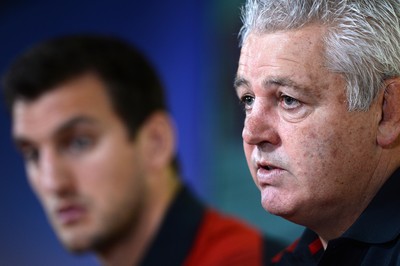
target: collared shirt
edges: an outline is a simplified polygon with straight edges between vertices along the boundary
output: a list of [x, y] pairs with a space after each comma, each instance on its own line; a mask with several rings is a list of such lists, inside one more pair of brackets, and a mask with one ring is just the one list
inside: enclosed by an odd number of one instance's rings
[[276, 265], [339, 265], [390, 266], [400, 266], [400, 169], [398, 169], [386, 182], [368, 206], [356, 221], [341, 237], [329, 241], [325, 252], [317, 234], [307, 228], [299, 239], [283, 252], [274, 257], [273, 262]]
[[[167, 212], [160, 229], [156, 237], [141, 264], [143, 266], [157, 266], [161, 265], [176, 266], [180, 265], [191, 266], [199, 265], [200, 266], [258, 266], [263, 264], [263, 249], [264, 247], [263, 236], [259, 231], [234, 218], [226, 216], [201, 204], [186, 188], [183, 188], [178, 195]], [[274, 248], [272, 244], [267, 247]]]

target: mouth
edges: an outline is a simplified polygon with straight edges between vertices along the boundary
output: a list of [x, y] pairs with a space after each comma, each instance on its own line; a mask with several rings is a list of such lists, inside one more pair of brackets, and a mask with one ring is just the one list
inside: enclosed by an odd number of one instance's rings
[[259, 169], [263, 169], [269, 171], [278, 170], [282, 170], [282, 168], [276, 166], [268, 163], [257, 163], [257, 170]]
[[260, 166], [260, 168], [270, 171], [276, 169], [276, 167], [271, 166], [267, 165], [265, 166]]
[[82, 220], [84, 215], [86, 211], [83, 207], [79, 205], [69, 204], [70, 205], [65, 205], [59, 208], [56, 212], [56, 217], [58, 221], [59, 221], [61, 225], [70, 225], [75, 224]]
[[277, 186], [281, 183], [285, 173], [285, 170], [282, 168], [269, 162], [257, 162], [256, 167], [256, 177], [258, 185], [262, 190], [271, 186]]

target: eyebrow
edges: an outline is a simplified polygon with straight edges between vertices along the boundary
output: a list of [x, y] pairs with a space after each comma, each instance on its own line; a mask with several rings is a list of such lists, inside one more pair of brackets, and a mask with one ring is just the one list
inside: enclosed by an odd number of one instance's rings
[[95, 119], [84, 116], [77, 116], [79, 117], [74, 117], [69, 120], [68, 120], [60, 126], [54, 131], [53, 135], [58, 135], [64, 132], [69, 130], [74, 127], [80, 124], [96, 124], [96, 120]]
[[[297, 90], [306, 91], [310, 91], [310, 88], [299, 84], [288, 77], [272, 76], [263, 80], [262, 84], [264, 88], [267, 88], [271, 86], [289, 87]], [[251, 87], [250, 82], [244, 78], [240, 76], [237, 76], [234, 81], [234, 87], [236, 91], [238, 91], [240, 87]]]
[[297, 90], [306, 91], [310, 90], [309, 87], [301, 85], [291, 79], [287, 77], [269, 77], [269, 78], [264, 80], [263, 82], [263, 86], [266, 87], [268, 87], [272, 85], [277, 85], [283, 87], [289, 87]]
[[236, 76], [234, 80], [234, 84], [233, 84], [236, 91], [241, 87], [246, 86], [244, 87], [249, 87], [250, 85], [250, 84], [245, 78], [238, 76]]
[[[92, 125], [96, 124], [96, 120], [92, 118], [84, 116], [78, 116], [70, 119], [63, 123], [52, 132], [51, 136], [56, 136], [60, 135], [69, 130], [70, 130], [80, 124], [92, 124]], [[32, 142], [29, 139], [22, 136], [14, 136], [13, 138], [16, 146], [20, 147]]]

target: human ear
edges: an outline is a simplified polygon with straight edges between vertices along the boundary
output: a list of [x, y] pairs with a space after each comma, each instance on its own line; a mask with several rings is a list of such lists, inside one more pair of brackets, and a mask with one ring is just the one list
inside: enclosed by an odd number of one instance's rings
[[397, 78], [392, 78], [385, 81], [385, 90], [383, 96], [382, 107], [382, 116], [379, 124], [377, 138], [377, 142], [381, 147], [385, 148], [389, 147], [395, 143], [399, 136], [400, 132], [400, 77], [395, 77]]
[[148, 118], [143, 126], [142, 131], [142, 137], [144, 153], [143, 153], [146, 158], [146, 166], [150, 171], [155, 170], [162, 170], [167, 168], [171, 164], [176, 148], [175, 131], [174, 124], [172, 120], [169, 115], [165, 112], [160, 111], [154, 113]]

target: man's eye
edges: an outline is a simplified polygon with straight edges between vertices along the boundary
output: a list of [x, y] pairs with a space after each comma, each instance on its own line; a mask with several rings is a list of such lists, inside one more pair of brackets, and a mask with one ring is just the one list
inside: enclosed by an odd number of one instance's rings
[[253, 97], [249, 95], [244, 95], [246, 96], [241, 97], [240, 101], [244, 108], [246, 110], [250, 108], [254, 102], [254, 97]]
[[78, 153], [86, 150], [92, 147], [94, 143], [94, 141], [92, 138], [88, 137], [74, 137], [67, 141], [64, 148], [70, 152], [74, 153]]
[[24, 147], [20, 149], [22, 155], [25, 162], [28, 163], [37, 162], [39, 158], [39, 152], [36, 148], [30, 147]]
[[300, 106], [301, 105], [300, 101], [299, 101], [296, 99], [286, 95], [282, 95], [281, 98], [281, 103], [283, 108], [286, 109], [294, 109]]

